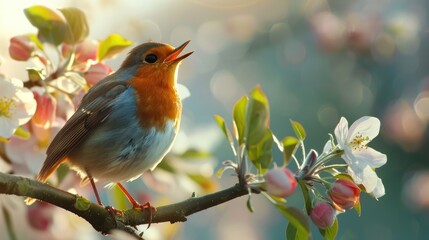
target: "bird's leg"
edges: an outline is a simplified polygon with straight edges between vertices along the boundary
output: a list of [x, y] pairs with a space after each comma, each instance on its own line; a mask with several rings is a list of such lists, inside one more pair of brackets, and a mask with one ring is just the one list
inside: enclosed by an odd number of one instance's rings
[[138, 208], [143, 209], [148, 208], [155, 209], [155, 208], [151, 206], [149, 202], [146, 203], [142, 205], [135, 200], [131, 195], [120, 182], [116, 182], [117, 185], [124, 194], [130, 203], [132, 204], [133, 208]]
[[135, 200], [131, 195], [120, 182], [116, 182], [117, 185], [124, 194], [129, 201], [132, 205], [134, 209], [139, 209], [143, 210], [144, 209], [148, 209], [150, 213], [149, 218], [150, 218], [148, 226], [148, 229], [151, 225], [152, 221], [152, 217], [154, 213], [156, 210], [156, 208], [152, 206], [151, 205], [149, 202], [146, 202], [146, 203], [142, 205]]
[[90, 173], [86, 169], [86, 173], [92, 187], [98, 204], [101, 206], [105, 207], [111, 214], [114, 214], [123, 215], [123, 212], [120, 210], [116, 209], [111, 206], [104, 206], [101, 201], [99, 194], [95, 185], [94, 179], [93, 178]]
[[88, 173], [90, 172], [86, 171], [88, 179], [89, 179], [91, 185], [95, 195], [97, 201], [100, 206], [104, 206], [103, 205], [99, 196], [99, 194], [95, 185], [95, 183], [93, 177]]

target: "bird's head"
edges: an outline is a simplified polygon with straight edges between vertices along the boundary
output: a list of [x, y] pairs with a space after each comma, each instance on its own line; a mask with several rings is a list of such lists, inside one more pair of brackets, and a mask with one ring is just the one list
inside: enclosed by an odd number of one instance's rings
[[179, 56], [180, 54], [189, 43], [191, 41], [187, 41], [176, 48], [175, 48], [168, 44], [152, 42], [144, 43], [134, 48], [122, 64], [120, 68], [124, 70], [133, 69], [135, 77], [140, 78], [150, 79], [150, 81], [156, 81], [164, 85], [164, 84], [174, 86], [177, 80], [177, 71], [179, 63], [194, 52], [189, 52], [183, 55]]

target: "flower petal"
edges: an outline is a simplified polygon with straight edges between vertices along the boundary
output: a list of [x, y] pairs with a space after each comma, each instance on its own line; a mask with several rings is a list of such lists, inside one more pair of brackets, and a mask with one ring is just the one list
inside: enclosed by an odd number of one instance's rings
[[30, 100], [30, 101], [18, 103], [16, 106], [15, 111], [13, 114], [13, 118], [17, 119], [19, 125], [22, 125], [29, 121], [36, 111], [37, 105], [36, 101], [33, 99]]
[[385, 195], [385, 189], [383, 184], [381, 178], [378, 178], [376, 187], [375, 188], [371, 193], [376, 199], [377, 199]]
[[184, 85], [182, 84], [177, 83], [177, 85], [176, 85], [179, 96], [182, 101], [187, 98], [191, 96], [190, 90]]
[[335, 135], [339, 145], [344, 149], [347, 145], [348, 144], [348, 140], [347, 138], [349, 130], [348, 129], [348, 121], [343, 117], [341, 117], [341, 118], [335, 129]]
[[0, 98], [4, 98], [2, 97], [8, 98], [12, 98], [14, 97], [16, 88], [15, 87], [7, 78], [2, 78], [4, 79], [0, 79]]
[[13, 119], [2, 117], [0, 117], [0, 136], [4, 138], [9, 138], [12, 136], [19, 124], [17, 119]]
[[359, 162], [358, 163], [354, 157], [352, 150], [350, 148], [346, 148], [342, 150], [344, 150], [344, 152], [342, 156], [341, 156], [350, 167], [353, 164], [358, 164]]
[[379, 179], [376, 173], [372, 169], [368, 164], [366, 167], [362, 168], [358, 165], [352, 165], [354, 164], [350, 165], [349, 164], [348, 172], [355, 182], [355, 183], [359, 184], [363, 184], [366, 190], [366, 192], [370, 193], [373, 192], [377, 185], [378, 179]]
[[364, 162], [368, 165], [373, 168], [378, 168], [384, 165], [387, 161], [387, 156], [384, 154], [373, 149], [368, 147], [368, 148], [356, 151], [353, 151], [353, 157], [359, 162]]
[[17, 88], [23, 88], [24, 86], [24, 84], [22, 80], [14, 78], [11, 78], [9, 79], [12, 84]]
[[347, 138], [348, 142], [349, 142], [356, 137], [355, 136], [359, 134], [365, 137], [368, 137], [370, 141], [376, 137], [379, 133], [380, 129], [380, 121], [377, 117], [364, 116], [357, 120], [351, 125], [349, 129]]

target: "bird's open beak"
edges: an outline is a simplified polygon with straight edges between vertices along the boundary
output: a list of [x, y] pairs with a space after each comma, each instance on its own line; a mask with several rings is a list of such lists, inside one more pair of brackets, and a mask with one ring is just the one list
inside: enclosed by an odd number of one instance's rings
[[188, 40], [180, 46], [175, 49], [165, 58], [164, 63], [179, 62], [189, 56], [193, 53], [193, 51], [185, 54], [181, 56], [179, 56], [179, 55], [188, 44], [189, 44], [190, 40]]

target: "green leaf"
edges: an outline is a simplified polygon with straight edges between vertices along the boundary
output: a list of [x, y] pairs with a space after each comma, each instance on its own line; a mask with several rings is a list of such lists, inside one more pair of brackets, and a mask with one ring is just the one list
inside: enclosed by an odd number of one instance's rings
[[256, 86], [251, 92], [248, 104], [246, 118], [248, 123], [247, 132], [247, 147], [252, 145], [257, 144], [265, 137], [269, 121], [269, 109], [268, 100], [260, 87]]
[[251, 203], [251, 195], [249, 195], [249, 196], [246, 203], [247, 208], [249, 212], [253, 213], [254, 211], [253, 207]]
[[204, 176], [200, 174], [194, 174], [188, 173], [187, 176], [193, 181], [197, 184], [206, 192], [212, 192], [216, 189], [216, 185], [213, 179], [206, 176]]
[[28, 76], [29, 80], [35, 82], [37, 82], [43, 80], [44, 78], [43, 74], [41, 69], [32, 68], [28, 68], [26, 69]]
[[248, 156], [249, 158], [258, 170], [260, 174], [261, 174], [265, 173], [268, 168], [273, 160], [272, 151], [273, 139], [271, 130], [267, 128], [266, 132], [264, 137], [258, 144], [249, 146], [248, 151]]
[[297, 138], [290, 136], [288, 136], [284, 138], [282, 142], [283, 146], [283, 150], [284, 162], [286, 166], [289, 163], [292, 156], [293, 155], [294, 155], [299, 145], [299, 141]]
[[283, 198], [274, 196], [267, 194], [264, 193], [264, 196], [267, 198], [272, 202], [279, 204], [286, 204], [287, 202], [286, 198]]
[[344, 173], [340, 173], [333, 176], [335, 179], [345, 179], [353, 181], [352, 177], [348, 174]]
[[304, 180], [299, 180], [298, 182], [301, 188], [303, 195], [305, 203], [305, 207], [308, 215], [311, 213], [312, 209], [312, 204], [311, 199], [308, 188]]
[[42, 50], [44, 49], [44, 46], [43, 45], [38, 38], [36, 34], [28, 34], [29, 39], [34, 43], [35, 43], [38, 48]]
[[29, 131], [21, 126], [20, 126], [15, 130], [14, 135], [19, 137], [23, 139], [27, 139], [31, 137], [31, 135], [30, 131]]
[[289, 240], [307, 240], [311, 238], [305, 232], [299, 231], [298, 230], [294, 225], [289, 222], [287, 226], [286, 233], [286, 239]]
[[170, 159], [166, 159], [169, 157], [165, 157], [157, 166], [157, 169], [161, 169], [170, 173], [175, 173], [176, 171], [176, 169], [172, 166], [168, 160]]
[[319, 230], [321, 234], [325, 239], [326, 240], [334, 240], [337, 234], [338, 230], [339, 227], [337, 218], [335, 218], [335, 220], [332, 226], [326, 229], [319, 229]]
[[132, 42], [122, 37], [121, 35], [117, 34], [111, 34], [105, 39], [100, 42], [98, 50], [98, 60], [101, 61], [105, 59], [113, 58], [113, 57], [126, 48], [131, 45], [132, 45]]
[[62, 164], [57, 168], [56, 172], [58, 181], [58, 185], [63, 181], [70, 169], [66, 164]]
[[82, 41], [87, 37], [89, 33], [89, 29], [86, 17], [85, 15], [80, 9], [72, 7], [71, 7], [66, 8], [58, 9], [60, 10], [66, 19], [68, 24], [68, 30], [65, 34], [65, 38], [64, 41], [69, 44], [74, 44], [78, 43]]
[[126, 198], [124, 194], [117, 184], [115, 184], [112, 188], [111, 195], [114, 202], [113, 206], [114, 206], [119, 209], [127, 209], [128, 200]]
[[208, 158], [212, 156], [212, 155], [210, 152], [198, 150], [199, 149], [189, 149], [184, 152], [185, 153], [180, 154], [180, 157], [190, 160], [199, 160]]
[[81, 196], [77, 196], [76, 199], [74, 206], [77, 210], [84, 211], [88, 210], [91, 204], [91, 202], [87, 199]]
[[290, 120], [292, 127], [295, 133], [299, 140], [303, 141], [304, 140], [306, 136], [306, 132], [304, 128], [299, 122], [292, 120]]
[[235, 155], [236, 151], [234, 146], [234, 142], [232, 136], [232, 135], [227, 126], [224, 119], [220, 116], [218, 115], [216, 115], [214, 116], [217, 123], [219, 125], [227, 139]]
[[360, 201], [356, 201], [358, 202], [354, 205], [354, 208], [360, 218], [361, 214], [361, 206]]
[[67, 28], [67, 24], [66, 20], [62, 14], [49, 8], [37, 5], [24, 9], [24, 12], [27, 18], [33, 26], [34, 26], [39, 30], [38, 34], [38, 38], [43, 41], [53, 44], [56, 46], [63, 42]]
[[253, 89], [252, 90], [250, 94], [250, 98], [256, 100], [260, 102], [265, 106], [267, 111], [268, 111], [268, 100], [265, 94], [262, 90], [260, 86], [258, 85]]
[[279, 204], [275, 204], [275, 205], [284, 216], [288, 219], [289, 223], [295, 227], [297, 232], [299, 232], [294, 235], [299, 235], [303, 238], [297, 238], [300, 239], [309, 239], [310, 235], [310, 227], [308, 217], [300, 210], [296, 208], [283, 205]]
[[243, 144], [246, 137], [245, 135], [246, 127], [246, 119], [247, 105], [249, 100], [248, 97], [244, 96], [238, 100], [235, 104], [233, 110], [233, 121], [236, 132], [236, 138], [238, 141], [239, 145]]

